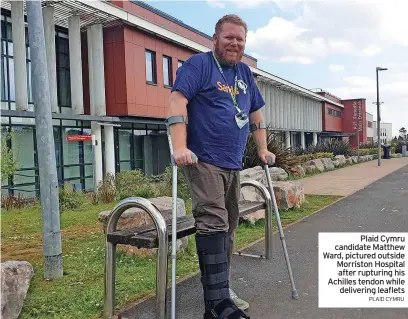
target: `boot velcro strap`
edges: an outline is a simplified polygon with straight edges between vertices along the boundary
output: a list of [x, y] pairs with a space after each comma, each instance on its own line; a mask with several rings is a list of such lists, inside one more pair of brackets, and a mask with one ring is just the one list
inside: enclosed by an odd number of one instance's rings
[[224, 288], [220, 289], [210, 290], [205, 290], [204, 295], [205, 300], [211, 301], [216, 300], [222, 299], [229, 298], [229, 288]]
[[209, 275], [203, 276], [201, 277], [201, 281], [203, 285], [212, 285], [228, 281], [228, 273], [229, 272], [225, 271], [220, 273]]
[[228, 298], [223, 300], [214, 307], [211, 312], [213, 314], [214, 318], [225, 319], [236, 319], [247, 318], [251, 318], [248, 316], [233, 303], [231, 299]]
[[251, 318], [242, 311], [243, 310], [237, 309], [232, 313], [225, 317], [221, 316], [218, 317], [221, 319], [221, 318], [230, 319], [249, 319]]
[[215, 264], [226, 263], [227, 261], [227, 255], [224, 251], [223, 253], [215, 254], [208, 254], [200, 256], [205, 264]]

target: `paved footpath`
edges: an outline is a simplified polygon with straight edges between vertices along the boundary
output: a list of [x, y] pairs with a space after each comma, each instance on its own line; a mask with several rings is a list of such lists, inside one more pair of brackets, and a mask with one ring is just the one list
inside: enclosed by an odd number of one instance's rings
[[[285, 237], [294, 277], [300, 300], [291, 300], [291, 288], [279, 235], [274, 233], [274, 255], [272, 260], [262, 260], [241, 256], [233, 256], [232, 287], [251, 304], [248, 314], [254, 319], [408, 319], [408, 310], [400, 308], [381, 309], [377, 308], [345, 309], [341, 308], [335, 309], [318, 308], [318, 232], [408, 232], [408, 164], [396, 171], [394, 165], [403, 165], [401, 161], [393, 159], [382, 168], [382, 172], [366, 173], [367, 178], [374, 174], [387, 175], [375, 182], [313, 215], [285, 228]], [[201, 286], [199, 276], [195, 276], [177, 285], [177, 319], [189, 319], [202, 318], [203, 307]], [[122, 313], [122, 318], [129, 318], [151, 319], [155, 318], [154, 299], [152, 298]], [[263, 251], [264, 243], [262, 241], [245, 250], [249, 253], [259, 253]], [[367, 163], [348, 168], [354, 170], [360, 168], [359, 172], [367, 172], [362, 168], [373, 164]], [[392, 172], [387, 176], [388, 168]]]
[[302, 179], [300, 181], [304, 184], [305, 194], [326, 195], [332, 195], [347, 196], [363, 188], [377, 180], [408, 164], [408, 157], [402, 158], [394, 158], [387, 160], [381, 160], [381, 166], [378, 166], [378, 161], [376, 160], [365, 162], [333, 171], [326, 172], [313, 176]]

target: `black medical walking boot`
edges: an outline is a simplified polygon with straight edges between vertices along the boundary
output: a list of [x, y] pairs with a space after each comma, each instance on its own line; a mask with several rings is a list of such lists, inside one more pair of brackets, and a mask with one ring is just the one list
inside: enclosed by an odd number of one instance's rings
[[227, 233], [221, 232], [207, 235], [201, 234], [196, 234], [196, 245], [201, 273], [201, 280], [203, 288], [205, 310], [204, 319], [240, 319], [242, 318], [249, 319], [250, 317], [237, 307], [231, 299], [229, 294], [228, 263], [228, 238]]

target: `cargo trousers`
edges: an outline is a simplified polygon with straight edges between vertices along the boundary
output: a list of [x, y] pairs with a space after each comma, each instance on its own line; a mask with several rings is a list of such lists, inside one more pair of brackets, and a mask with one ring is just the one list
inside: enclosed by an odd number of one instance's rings
[[238, 225], [239, 217], [239, 209], [238, 204], [240, 196], [240, 171], [220, 168], [210, 164], [199, 161], [196, 165], [188, 165], [183, 167], [183, 171], [192, 197], [192, 213], [194, 217], [196, 229], [198, 234], [213, 234], [219, 232], [227, 232], [229, 240], [228, 251], [228, 262], [230, 263], [234, 247], [235, 231]]

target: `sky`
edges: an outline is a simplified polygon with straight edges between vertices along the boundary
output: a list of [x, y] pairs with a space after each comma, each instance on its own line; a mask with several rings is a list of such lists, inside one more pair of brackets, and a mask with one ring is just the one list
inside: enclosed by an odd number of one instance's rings
[[320, 88], [343, 99], [366, 98], [366, 111], [372, 114], [375, 121], [377, 116], [376, 105], [376, 66], [389, 69], [379, 72], [379, 99], [381, 103], [381, 122], [392, 123], [392, 136], [398, 136], [400, 127], [408, 128], [408, 19], [405, 14], [408, 10], [408, 0], [327, 0], [323, 1], [283, 0], [218, 0], [184, 1], [143, 1], [154, 7], [211, 36], [214, 32], [214, 27], [218, 19], [229, 13], [238, 14], [249, 25], [245, 53], [258, 59], [257, 67], [308, 89]]

